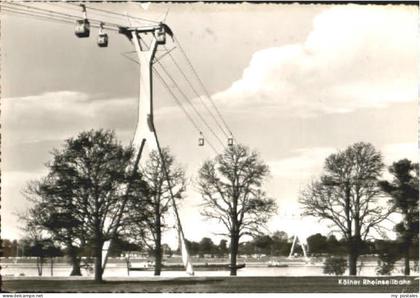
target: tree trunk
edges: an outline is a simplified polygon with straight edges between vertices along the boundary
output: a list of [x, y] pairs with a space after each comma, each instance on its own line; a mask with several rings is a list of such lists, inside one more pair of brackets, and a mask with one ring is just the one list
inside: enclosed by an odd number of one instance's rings
[[231, 234], [230, 253], [230, 275], [232, 276], [236, 276], [237, 274], [237, 261], [238, 245], [239, 241], [237, 235], [234, 233]]
[[155, 242], [154, 257], [155, 261], [154, 274], [156, 276], [160, 276], [161, 272], [162, 262], [162, 257], [161, 236], [161, 221], [160, 208], [160, 204], [156, 204], [155, 211], [155, 231], [156, 237]]
[[349, 274], [350, 276], [354, 276], [357, 275], [357, 263], [358, 257], [356, 253], [354, 252], [350, 252], [349, 255], [348, 259], [349, 265]]
[[409, 274], [410, 276], [410, 242], [411, 242], [410, 240], [406, 240], [406, 242], [404, 246], [404, 275], [408, 276]]
[[126, 260], [127, 270], [127, 275], [130, 276], [130, 269], [131, 265], [129, 257], [125, 257], [127, 258], [124, 260]]
[[82, 276], [81, 271], [80, 262], [81, 262], [80, 258], [75, 255], [73, 256], [71, 256], [72, 272], [71, 270], [70, 276]]
[[349, 265], [349, 276], [353, 276], [357, 275], [357, 263], [359, 255], [361, 241], [354, 236], [351, 240], [350, 238], [349, 247], [349, 255], [348, 259]]
[[98, 282], [102, 282], [102, 272], [103, 274], [102, 265], [102, 248], [103, 244], [102, 241], [97, 241], [96, 245], [95, 246], [95, 281]]
[[37, 257], [37, 266], [38, 276], [42, 276], [43, 266], [43, 258], [41, 257]]
[[404, 275], [409, 276], [410, 274], [410, 266], [409, 259], [410, 261], [408, 250], [405, 254], [404, 259], [405, 266], [404, 271]]
[[347, 225], [347, 231], [346, 231], [349, 236], [348, 243], [347, 242], [348, 250], [348, 258], [349, 276], [353, 276], [357, 275], [357, 254], [354, 236], [352, 234], [352, 220], [351, 216], [350, 195], [351, 193], [350, 188], [349, 181], [346, 181], [345, 186], [345, 206], [344, 210], [345, 212], [345, 217]]
[[154, 275], [156, 276], [160, 276], [161, 272], [162, 262], [162, 254], [161, 243], [160, 239], [156, 241], [156, 246], [154, 252], [155, 256], [155, 262]]
[[73, 247], [71, 243], [69, 244], [68, 245], [68, 255], [69, 255], [72, 267], [72, 272], [71, 270], [70, 276], [82, 276], [81, 271], [80, 265], [81, 261], [79, 257], [77, 255], [77, 251], [75, 247]]

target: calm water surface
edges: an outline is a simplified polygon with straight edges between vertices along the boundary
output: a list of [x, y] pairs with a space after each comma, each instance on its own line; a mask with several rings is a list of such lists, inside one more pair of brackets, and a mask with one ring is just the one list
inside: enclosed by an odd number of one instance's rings
[[[238, 270], [238, 276], [318, 276], [323, 275], [323, 267], [321, 263], [313, 264], [290, 264], [289, 267], [252, 267], [252, 264], [248, 264], [245, 268]], [[38, 276], [37, 268], [35, 263], [2, 263], [1, 274], [4, 276]], [[126, 264], [122, 263], [115, 264], [109, 263], [104, 273], [104, 277], [153, 277], [153, 271], [132, 271], [128, 274]], [[71, 265], [64, 263], [55, 263], [53, 269], [53, 276], [69, 276], [71, 269]], [[368, 262], [363, 264], [360, 275], [369, 276], [376, 276], [376, 262]], [[194, 276], [229, 276], [229, 271], [196, 271]], [[163, 271], [161, 276], [166, 277], [188, 276], [184, 271]], [[51, 276], [51, 270], [49, 262], [43, 265], [43, 276]], [[402, 275], [402, 263], [397, 263], [392, 275]], [[83, 276], [93, 276], [93, 272], [82, 270]], [[413, 272], [413, 276], [419, 273]]]

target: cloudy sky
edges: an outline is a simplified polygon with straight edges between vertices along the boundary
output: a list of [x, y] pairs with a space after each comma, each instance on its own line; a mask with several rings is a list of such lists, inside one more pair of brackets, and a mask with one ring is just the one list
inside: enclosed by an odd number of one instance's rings
[[[270, 231], [302, 232], [305, 236], [317, 232], [328, 233], [328, 228], [312, 219], [301, 219], [297, 225], [292, 215], [298, 208], [297, 199], [301, 188], [322, 172], [323, 160], [330, 154], [357, 141], [369, 141], [382, 151], [387, 165], [401, 158], [417, 159], [417, 99], [416, 44], [418, 11], [416, 6], [320, 5], [292, 5], [152, 4], [146, 11], [137, 4], [97, 4], [98, 7], [159, 20], [169, 11], [166, 19], [239, 142], [243, 143], [258, 151], [271, 168], [271, 174], [265, 186], [268, 194], [278, 200], [279, 212], [269, 224]], [[49, 160], [51, 149], [83, 130], [94, 128], [114, 129], [123, 144], [129, 144], [135, 130], [138, 87], [138, 66], [123, 57], [120, 53], [133, 51], [132, 46], [124, 36], [111, 32], [109, 47], [102, 50], [95, 45], [95, 38], [76, 39], [71, 25], [34, 20], [5, 14], [2, 18], [1, 34], [2, 38], [1, 84], [2, 88], [2, 220], [2, 238], [15, 238], [23, 236], [14, 212], [23, 212], [28, 205], [20, 193], [29, 180], [38, 178], [46, 173], [44, 164]], [[163, 87], [156, 81], [155, 120], [162, 145], [169, 146], [192, 180], [180, 211], [186, 237], [195, 240], [212, 235], [214, 227], [199, 215], [200, 196], [196, 193], [193, 181], [200, 164], [215, 154], [209, 146], [197, 147], [197, 132]], [[176, 80], [183, 80], [166, 56], [161, 62]], [[189, 89], [185, 91], [207, 120], [212, 120]], [[172, 52], [179, 64], [187, 70], [187, 62], [183, 60], [178, 48]], [[63, 4], [43, 4], [48, 9], [64, 9]], [[88, 11], [88, 16], [100, 17]], [[217, 131], [216, 123], [212, 123], [213, 130]]]

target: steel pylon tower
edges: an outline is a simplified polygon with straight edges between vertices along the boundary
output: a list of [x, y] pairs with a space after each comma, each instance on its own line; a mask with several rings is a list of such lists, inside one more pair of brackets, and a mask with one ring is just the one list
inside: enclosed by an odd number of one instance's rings
[[[292, 245], [289, 254], [288, 258], [292, 258], [295, 249], [299, 244], [301, 247], [302, 251], [304, 255], [305, 260], [309, 260], [308, 256], [307, 255], [307, 249], [304, 242], [302, 241], [304, 238], [306, 243], [306, 238], [303, 237], [300, 232], [295, 230], [294, 232]], [[294, 212], [287, 214], [286, 212], [285, 216], [290, 218], [291, 219], [297, 223], [294, 224], [298, 224], [302, 222], [300, 220], [302, 215], [300, 212], [299, 212], [294, 211]]]
[[143, 150], [145, 145], [150, 150], [157, 150], [157, 138], [155, 135], [155, 130], [153, 118], [153, 92], [152, 69], [153, 58], [154, 59], [158, 44], [158, 42], [154, 33], [150, 46], [147, 48], [141, 44], [142, 34], [158, 32], [155, 27], [143, 29], [142, 30], [136, 29], [130, 30], [131, 35], [131, 39], [134, 45], [137, 55], [139, 63], [139, 91], [138, 114], [138, 120], [136, 129], [132, 144], [137, 151]]
[[[148, 152], [155, 150], [159, 152], [161, 159], [163, 171], [168, 184], [170, 184], [169, 176], [158, 138], [154, 123], [153, 110], [153, 82], [152, 69], [154, 60], [158, 45], [162, 45], [166, 43], [166, 34], [173, 36], [171, 29], [165, 24], [161, 23], [155, 26], [135, 27], [119, 27], [119, 33], [124, 34], [134, 45], [139, 63], [139, 85], [138, 116], [137, 125], [132, 144], [137, 156], [135, 163], [135, 169], [141, 161], [141, 156]], [[181, 244], [182, 260], [188, 274], [194, 275], [194, 273], [186, 245], [183, 230], [172, 191], [171, 185], [169, 185], [169, 189], [176, 219], [178, 232]], [[105, 257], [103, 263], [105, 267], [109, 245], [109, 242], [104, 245], [104, 253]], [[152, 37], [149, 46], [143, 37], [149, 33]]]
[[305, 245], [301, 240], [297, 233], [295, 233], [292, 245], [288, 258], [291, 258], [293, 255], [294, 250], [297, 244], [298, 243], [299, 243], [303, 252], [305, 259], [308, 260], [308, 258]]

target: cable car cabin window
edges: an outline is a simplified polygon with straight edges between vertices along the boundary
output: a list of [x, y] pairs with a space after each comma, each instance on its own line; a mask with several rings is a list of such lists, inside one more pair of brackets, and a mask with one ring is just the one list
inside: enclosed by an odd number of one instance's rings
[[204, 138], [199, 138], [198, 146], [199, 145], [200, 146], [204, 146]]
[[102, 33], [98, 35], [97, 43], [99, 47], [107, 47], [108, 45], [108, 35], [106, 33]]
[[84, 20], [77, 20], [76, 22], [75, 31], [75, 35], [79, 37], [89, 37], [90, 33], [90, 24], [88, 20], [86, 19], [82, 19]]
[[233, 146], [233, 138], [228, 138], [228, 146]]

